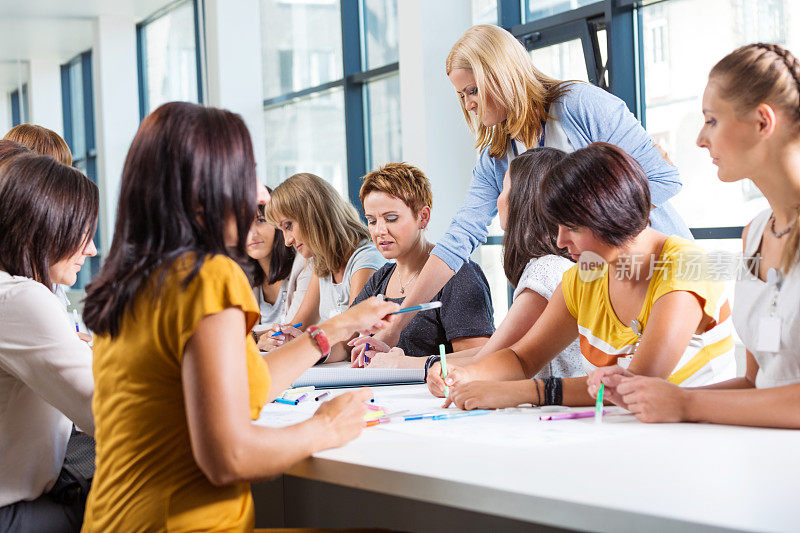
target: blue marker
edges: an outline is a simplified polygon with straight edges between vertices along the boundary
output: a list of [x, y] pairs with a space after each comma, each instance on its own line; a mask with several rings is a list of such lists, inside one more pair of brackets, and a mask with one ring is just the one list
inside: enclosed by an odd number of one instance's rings
[[454, 418], [458, 418], [471, 416], [475, 416], [488, 414], [492, 411], [488, 410], [474, 410], [470, 411], [464, 411], [452, 413], [441, 414], [433, 416], [431, 420], [442, 420]]
[[290, 400], [282, 398], [275, 398], [274, 403], [284, 404], [289, 405], [298, 405], [299, 401], [297, 400]]
[[399, 314], [410, 312], [421, 311], [433, 309], [442, 307], [442, 301], [437, 301], [435, 302], [424, 303], [422, 304], [402, 309], [396, 312], [390, 313], [390, 315]]
[[[302, 327], [303, 323], [301, 322], [290, 326], [294, 328], [298, 328]], [[269, 337], [275, 337], [279, 335], [284, 334], [280, 331], [278, 331], [274, 333]]]

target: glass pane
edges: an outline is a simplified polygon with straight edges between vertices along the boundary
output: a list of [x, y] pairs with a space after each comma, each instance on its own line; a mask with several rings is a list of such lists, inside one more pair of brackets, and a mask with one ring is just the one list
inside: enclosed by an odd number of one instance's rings
[[269, 98], [315, 86], [342, 78], [342, 46], [340, 2], [336, 0], [316, 0], [312, 2], [303, 2], [295, 0], [261, 0], [262, 53], [264, 97]]
[[474, 25], [481, 24], [497, 24], [498, 20], [497, 5], [497, 0], [472, 0], [472, 21]]
[[[709, 70], [723, 56], [746, 43], [762, 41], [779, 43], [794, 51], [800, 47], [800, 32], [796, 20], [784, 16], [789, 3], [782, 0], [728, 0], [713, 2], [696, 2], [688, 0], [675, 0], [642, 7], [642, 28], [645, 87], [646, 125], [648, 132], [667, 152], [680, 171], [684, 189], [671, 201], [690, 227], [743, 226], [768, 204], [751, 182], [721, 183], [717, 177], [717, 171], [705, 149], [698, 148], [695, 142], [702, 125], [701, 102]], [[708, 31], [707, 20], [715, 20], [714, 31]]]
[[398, 25], [397, 0], [363, 0], [363, 28], [365, 40], [365, 56], [363, 61], [364, 69], [368, 70], [398, 61]]
[[562, 80], [575, 80], [588, 81], [588, 77], [581, 40], [576, 39], [533, 50], [530, 54], [537, 69], [550, 76]]
[[192, 1], [187, 1], [145, 26], [144, 32], [147, 103], [147, 112], [154, 110], [162, 104], [171, 101], [181, 101], [198, 102], [197, 71], [197, 59], [195, 41], [194, 7]]
[[524, 22], [528, 22], [571, 10], [600, 1], [601, 0], [525, 0], [525, 7], [523, 10], [523, 16]]
[[480, 265], [489, 283], [491, 294], [494, 313], [494, 319], [495, 327], [498, 327], [506, 315], [511, 302], [508, 299], [508, 283], [503, 268], [503, 257], [501, 245], [484, 245], [479, 247], [473, 254], [471, 259]]
[[328, 181], [346, 198], [347, 194], [344, 104], [343, 91], [340, 87], [326, 92], [318, 93], [277, 107], [265, 109], [266, 137], [266, 169], [267, 183], [271, 186], [275, 186], [296, 172], [309, 172], [315, 174]]
[[399, 75], [394, 75], [365, 84], [365, 93], [367, 113], [368, 144], [367, 167], [373, 169], [380, 165], [390, 162], [398, 162], [402, 160], [400, 98]]
[[86, 156], [86, 131], [84, 107], [83, 72], [81, 60], [79, 59], [69, 66], [70, 104], [70, 111], [72, 122], [72, 144], [71, 148], [73, 159], [84, 159]]
[[607, 32], [605, 28], [597, 30], [597, 36], [598, 44], [600, 52], [601, 59], [601, 63], [603, 67], [603, 77], [605, 81], [605, 87], [609, 87], [608, 80], [608, 71], [606, 70], [608, 65], [607, 35]]

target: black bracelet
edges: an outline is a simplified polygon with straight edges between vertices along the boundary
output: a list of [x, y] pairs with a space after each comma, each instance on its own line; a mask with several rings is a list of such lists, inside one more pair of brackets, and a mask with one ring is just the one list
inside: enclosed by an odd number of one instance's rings
[[544, 385], [545, 405], [562, 405], [563, 393], [563, 383], [561, 378], [553, 377], [548, 377], [543, 379]]
[[561, 378], [553, 378], [554, 382], [554, 405], [562, 405], [563, 395], [563, 383]]
[[533, 379], [537, 394], [537, 406], [541, 406], [542, 405], [541, 400], [541, 396], [538, 383], [539, 380], [536, 378]]
[[441, 360], [441, 356], [437, 355], [430, 355], [426, 360], [424, 368], [424, 380], [426, 383], [429, 369], [432, 365]]

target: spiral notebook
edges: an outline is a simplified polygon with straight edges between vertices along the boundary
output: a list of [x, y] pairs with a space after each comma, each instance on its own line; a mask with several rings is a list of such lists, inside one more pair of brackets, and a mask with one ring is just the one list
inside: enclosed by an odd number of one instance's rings
[[349, 361], [312, 367], [303, 373], [291, 386], [296, 387], [308, 386], [323, 387], [343, 387], [373, 385], [383, 385], [421, 383], [424, 381], [424, 369], [391, 369], [365, 368], [351, 368]]

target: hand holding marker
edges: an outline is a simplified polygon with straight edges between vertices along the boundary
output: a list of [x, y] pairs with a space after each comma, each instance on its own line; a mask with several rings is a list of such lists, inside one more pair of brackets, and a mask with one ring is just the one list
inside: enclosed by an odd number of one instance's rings
[[[270, 337], [275, 337], [284, 333], [281, 331], [277, 331], [270, 335]], [[301, 322], [298, 323], [290, 326], [294, 328], [299, 328], [303, 326], [303, 323]]]

